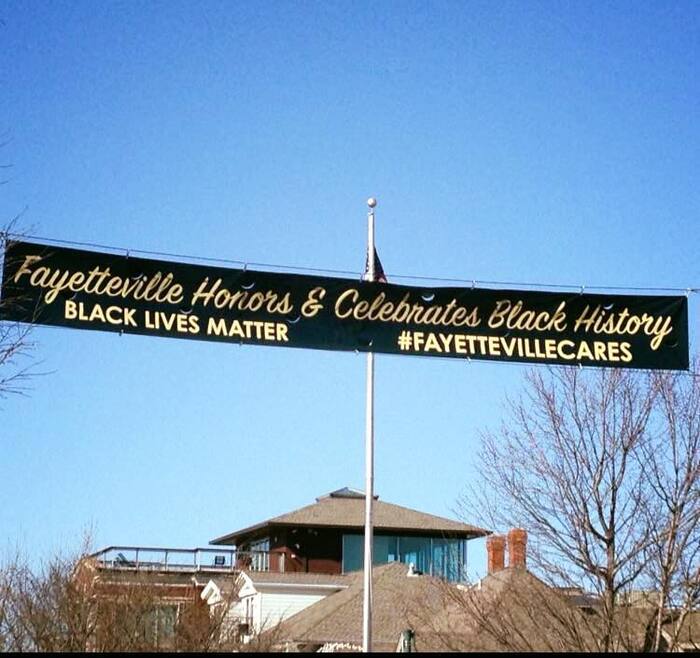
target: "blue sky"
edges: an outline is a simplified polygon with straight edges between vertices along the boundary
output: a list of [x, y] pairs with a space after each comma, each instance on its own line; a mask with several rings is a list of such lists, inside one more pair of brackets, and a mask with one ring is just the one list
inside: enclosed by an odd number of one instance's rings
[[[700, 135], [700, 9], [696, 3], [438, 2], [9, 2], [0, 11], [0, 131], [9, 139], [1, 158], [12, 165], [9, 182], [0, 188], [0, 223], [22, 211], [22, 225], [39, 236], [266, 263], [362, 271], [365, 254], [366, 197], [377, 196], [377, 245], [387, 274], [579, 285], [699, 287]], [[215, 537], [313, 501], [316, 496], [344, 485], [364, 486], [364, 357], [350, 354], [220, 344], [38, 328], [36, 357], [50, 374], [34, 381], [32, 395], [0, 403], [0, 540], [42, 554], [78, 546], [84, 528], [93, 526], [95, 544], [200, 545]], [[520, 388], [524, 366], [381, 355], [377, 358], [376, 491], [383, 499], [449, 517], [463, 485], [479, 479], [474, 467], [479, 430], [500, 421], [504, 396]], [[697, 346], [698, 295], [690, 297], [691, 347]], [[482, 569], [483, 550], [472, 550], [474, 570]]]

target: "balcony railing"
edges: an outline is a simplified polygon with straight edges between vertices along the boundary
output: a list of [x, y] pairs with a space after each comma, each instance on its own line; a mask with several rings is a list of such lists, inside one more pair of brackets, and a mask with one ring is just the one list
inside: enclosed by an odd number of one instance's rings
[[[111, 546], [91, 555], [98, 568], [128, 571], [151, 571], [193, 573], [197, 572], [230, 573], [243, 569], [255, 571], [270, 571], [270, 553], [266, 551], [242, 551], [235, 549], [196, 548], [192, 549], [130, 546]], [[275, 571], [284, 571], [284, 555], [275, 554]]]

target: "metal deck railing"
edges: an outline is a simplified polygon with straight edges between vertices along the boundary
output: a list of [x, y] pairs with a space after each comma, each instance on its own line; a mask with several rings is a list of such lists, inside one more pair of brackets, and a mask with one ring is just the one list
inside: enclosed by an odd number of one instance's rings
[[[229, 573], [244, 569], [256, 571], [270, 571], [270, 553], [266, 551], [241, 551], [236, 549], [212, 548], [196, 548], [190, 549], [162, 547], [122, 546], [110, 546], [91, 555], [98, 568], [128, 571], [154, 571], [192, 573], [198, 572]], [[284, 570], [283, 557], [279, 565], [280, 571]]]

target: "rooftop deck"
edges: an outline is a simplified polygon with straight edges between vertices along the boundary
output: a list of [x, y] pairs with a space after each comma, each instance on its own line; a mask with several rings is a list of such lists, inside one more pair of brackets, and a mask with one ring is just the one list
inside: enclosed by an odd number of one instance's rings
[[[232, 573], [242, 569], [265, 572], [270, 571], [270, 553], [266, 551], [242, 551], [235, 549], [195, 548], [191, 549], [158, 547], [126, 546], [111, 546], [90, 555], [98, 568], [125, 571], [141, 571], [187, 573]], [[284, 572], [284, 556], [274, 562], [279, 563], [279, 570]]]

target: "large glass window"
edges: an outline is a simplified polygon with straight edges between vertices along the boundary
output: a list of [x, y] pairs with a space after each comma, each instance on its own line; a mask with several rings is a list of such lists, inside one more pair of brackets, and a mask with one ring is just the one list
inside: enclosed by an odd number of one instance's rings
[[[383, 564], [389, 562], [398, 561], [398, 538], [394, 536], [374, 536], [374, 545], [373, 562], [376, 564]], [[363, 550], [364, 552], [364, 537], [361, 537], [362, 541]]]
[[255, 571], [269, 571], [269, 560], [270, 542], [269, 537], [267, 537], [250, 544], [251, 559], [251, 569]]
[[434, 539], [432, 550], [432, 568], [431, 573], [436, 576], [441, 577], [449, 581], [462, 581], [466, 580], [466, 541], [462, 540], [450, 540]]
[[431, 561], [431, 539], [420, 537], [399, 537], [399, 548], [401, 561], [408, 564], [412, 563], [418, 570], [424, 573], [430, 573]]
[[[394, 561], [400, 561], [407, 564], [412, 563], [421, 572], [454, 581], [465, 581], [466, 569], [466, 541], [424, 537], [384, 535], [375, 535], [373, 560], [374, 564], [383, 564]], [[364, 536], [357, 534], [345, 534], [343, 538], [343, 573], [359, 570], [363, 568], [364, 544]]]

